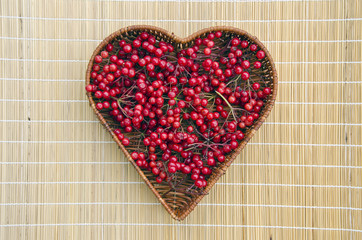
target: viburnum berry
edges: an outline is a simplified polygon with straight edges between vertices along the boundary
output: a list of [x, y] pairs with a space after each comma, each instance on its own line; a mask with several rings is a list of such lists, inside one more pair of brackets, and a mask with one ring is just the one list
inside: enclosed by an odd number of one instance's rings
[[204, 50], [204, 54], [208, 56], [209, 55], [211, 54], [211, 49], [209, 48], [205, 48]]
[[254, 67], [255, 69], [259, 69], [261, 67], [261, 63], [259, 61], [255, 61], [257, 62], [254, 62]]
[[267, 87], [263, 89], [263, 93], [266, 95], [269, 95], [271, 93], [271, 89], [268, 87]]
[[108, 58], [109, 54], [108, 55], [108, 51], [102, 51], [101, 53], [101, 57], [104, 58]]
[[251, 111], [253, 107], [252, 106], [252, 105], [248, 103], [244, 105], [245, 110], [250, 111]]
[[96, 98], [102, 98], [103, 95], [101, 91], [96, 91], [94, 95], [95, 95]]
[[234, 38], [233, 40], [232, 38], [231, 45], [233, 46], [237, 46], [240, 42], [240, 40], [236, 38]]
[[124, 146], [128, 146], [130, 143], [129, 139], [128, 138], [124, 138], [122, 141], [122, 143]]
[[130, 53], [132, 50], [132, 46], [130, 44], [126, 44], [123, 48], [123, 51], [126, 53]]
[[247, 72], [242, 72], [242, 76], [241, 74], [243, 80], [248, 80], [250, 76], [251, 75]]
[[106, 49], [109, 53], [110, 52], [113, 50], [114, 46], [113, 45], [109, 43], [108, 45], [107, 43]]
[[241, 43], [241, 47], [243, 48], [247, 48], [249, 44], [246, 40], [243, 40]]
[[86, 91], [89, 92], [93, 92], [94, 86], [90, 84], [86, 86]]
[[257, 45], [255, 44], [251, 44], [250, 47], [251, 52], [252, 51], [256, 51], [257, 49]]
[[133, 160], [137, 160], [138, 158], [138, 153], [137, 152], [133, 152], [131, 155], [131, 156]]
[[95, 56], [94, 61], [97, 63], [101, 63], [102, 61], [102, 57], [100, 55], [96, 55], [98, 56]]
[[263, 59], [265, 56], [265, 52], [261, 50], [259, 51], [258, 51], [256, 55], [258, 59]]
[[99, 102], [99, 103], [96, 104], [96, 107], [98, 110], [102, 110], [103, 108], [103, 104]]
[[110, 103], [108, 101], [104, 101], [106, 102], [103, 102], [103, 107], [104, 109], [108, 109], [110, 107]]
[[246, 60], [242, 62], [242, 66], [244, 69], [248, 69], [250, 66], [250, 62], [247, 60]]
[[260, 84], [256, 82], [254, 83], [253, 83], [252, 87], [255, 91], [260, 89]]

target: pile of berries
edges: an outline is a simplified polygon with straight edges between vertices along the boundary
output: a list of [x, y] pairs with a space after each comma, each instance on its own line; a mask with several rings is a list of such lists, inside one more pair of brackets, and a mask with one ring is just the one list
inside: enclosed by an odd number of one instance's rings
[[160, 184], [164, 182], [177, 191], [198, 191], [207, 186], [207, 180], [219, 164], [227, 160], [227, 156], [237, 148], [243, 139], [247, 129], [257, 121], [271, 91], [271, 80], [264, 77], [265, 53], [258, 46], [247, 39], [229, 35], [216, 31], [196, 39], [185, 49], [178, 49], [178, 45], [165, 42], [157, 39], [148, 32], [136, 32], [132, 35], [120, 36], [107, 45], [94, 59], [91, 75], [91, 83], [85, 87], [96, 102], [96, 108], [106, 119], [111, 119], [115, 134], [130, 153], [132, 158], [140, 168], [154, 175], [154, 180]]

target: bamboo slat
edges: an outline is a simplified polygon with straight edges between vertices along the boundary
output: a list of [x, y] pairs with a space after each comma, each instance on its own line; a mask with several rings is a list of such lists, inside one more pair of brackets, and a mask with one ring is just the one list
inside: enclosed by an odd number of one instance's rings
[[[0, 239], [232, 239], [362, 239], [362, 70], [362, 1], [338, 0], [193, 1], [49, 0], [1, 0], [0, 5], [0, 206]], [[84, 77], [88, 61], [97, 45], [113, 31], [136, 24], [161, 27], [183, 38], [203, 28], [225, 25], [242, 29], [257, 37], [267, 48], [274, 59], [279, 81], [277, 98], [270, 116], [224, 175], [190, 215], [181, 223], [172, 219], [145, 184], [92, 112], [84, 90]]]

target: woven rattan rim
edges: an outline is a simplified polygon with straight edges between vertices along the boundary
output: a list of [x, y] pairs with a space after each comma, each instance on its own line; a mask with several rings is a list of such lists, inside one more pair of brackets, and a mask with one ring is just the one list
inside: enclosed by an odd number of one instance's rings
[[[90, 84], [90, 77], [95, 56], [99, 54], [104, 49], [107, 44], [117, 37], [132, 31], [145, 31], [160, 35], [167, 38], [180, 47], [195, 40], [197, 38], [207, 33], [211, 32], [220, 31], [246, 37], [261, 48], [266, 54], [265, 60], [269, 65], [270, 70], [272, 73], [272, 93], [267, 100], [267, 103], [262, 111], [258, 120], [254, 123], [252, 127], [245, 135], [239, 146], [232, 154], [228, 156], [226, 161], [214, 170], [208, 181], [208, 186], [203, 190], [207, 194], [222, 175], [223, 175], [234, 160], [241, 152], [249, 141], [267, 118], [274, 104], [277, 94], [278, 83], [277, 74], [273, 60], [270, 54], [264, 45], [255, 37], [243, 30], [227, 26], [212, 27], [201, 30], [185, 38], [180, 38], [164, 29], [153, 26], [145, 25], [135, 25], [133, 26], [125, 27], [111, 34], [100, 43], [94, 51], [89, 62], [86, 73], [86, 85]], [[193, 210], [205, 195], [200, 195], [195, 198], [186, 209], [178, 210], [173, 210], [152, 184], [141, 169], [137, 165], [121, 142], [113, 132], [111, 128], [102, 115], [96, 108], [96, 105], [91, 94], [87, 92], [88, 99], [92, 108], [102, 124], [109, 132], [129, 161], [135, 168], [141, 177], [156, 196], [161, 203], [173, 218], [180, 221], [186, 218], [189, 213]]]

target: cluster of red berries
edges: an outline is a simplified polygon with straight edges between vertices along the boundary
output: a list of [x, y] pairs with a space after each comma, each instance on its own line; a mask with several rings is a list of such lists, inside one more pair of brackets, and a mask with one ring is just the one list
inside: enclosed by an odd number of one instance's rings
[[198, 38], [186, 49], [179, 50], [178, 46], [158, 40], [150, 33], [142, 32], [116, 39], [95, 57], [91, 75], [91, 84], [86, 86], [86, 90], [96, 99], [96, 107], [102, 115], [112, 119], [118, 127], [114, 132], [124, 146], [128, 146], [132, 158], [140, 168], [153, 173], [157, 184], [165, 181], [175, 190], [184, 183], [192, 181], [187, 190], [206, 187], [208, 178], [215, 167], [226, 160], [227, 155], [238, 147], [241, 140], [243, 140], [245, 131], [259, 118], [259, 114], [265, 104], [267, 96], [271, 94], [271, 88], [262, 73], [265, 53], [249, 40], [231, 36], [225, 36], [219, 31], [210, 33], [203, 38]]

